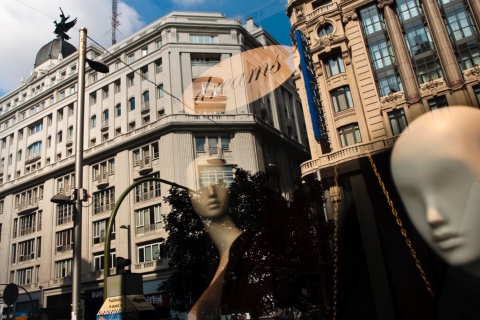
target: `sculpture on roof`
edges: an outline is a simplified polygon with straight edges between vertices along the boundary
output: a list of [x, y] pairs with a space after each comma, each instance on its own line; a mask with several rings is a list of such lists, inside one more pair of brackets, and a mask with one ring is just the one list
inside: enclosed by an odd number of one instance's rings
[[54, 33], [58, 35], [60, 37], [65, 40], [69, 40], [71, 38], [65, 33], [70, 29], [76, 24], [77, 20], [77, 18], [71, 21], [67, 22], [67, 20], [71, 17], [69, 16], [65, 17], [65, 16], [61, 8], [60, 9], [61, 13], [60, 15], [61, 19], [59, 23], [56, 22], [58, 21], [54, 21], [56, 27], [55, 28]]

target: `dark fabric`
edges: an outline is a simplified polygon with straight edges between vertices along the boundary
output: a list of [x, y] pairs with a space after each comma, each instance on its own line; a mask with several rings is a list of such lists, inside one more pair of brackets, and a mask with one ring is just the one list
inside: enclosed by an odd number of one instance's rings
[[275, 303], [274, 296], [275, 276], [273, 270], [275, 263], [275, 258], [268, 240], [261, 232], [248, 232], [239, 236], [233, 243], [229, 253], [229, 260], [225, 272], [225, 276], [222, 291], [221, 305], [222, 313], [226, 315], [239, 313], [242, 314], [249, 313], [253, 320], [272, 311]]

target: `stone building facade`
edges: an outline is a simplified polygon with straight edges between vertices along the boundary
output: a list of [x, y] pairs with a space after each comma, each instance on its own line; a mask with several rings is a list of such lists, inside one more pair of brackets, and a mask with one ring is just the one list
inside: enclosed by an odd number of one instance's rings
[[[271, 185], [287, 197], [293, 192], [300, 177], [299, 164], [308, 159], [308, 144], [301, 104], [291, 78], [274, 90], [252, 100], [244, 87], [233, 88], [227, 95], [217, 88], [225, 79], [201, 79], [202, 74], [219, 63], [248, 50], [276, 44], [273, 38], [249, 19], [245, 25], [217, 13], [172, 12], [105, 50], [95, 45], [87, 46], [87, 58], [104, 60], [111, 72], [104, 75], [87, 68], [85, 103], [83, 183], [91, 197], [83, 210], [82, 288], [86, 319], [90, 318], [100, 307], [103, 278], [103, 251], [107, 221], [116, 199], [135, 181], [143, 177], [157, 177], [194, 189], [210, 183], [232, 180], [235, 165], [253, 172], [268, 171]], [[31, 76], [16, 89], [0, 98], [0, 271], [0, 283], [14, 282], [26, 288], [31, 294], [36, 304], [48, 309], [50, 317], [70, 318], [73, 226], [73, 206], [51, 204], [50, 199], [59, 192], [71, 196], [74, 184], [75, 132], [78, 82], [77, 55], [71, 45], [57, 38], [42, 48], [37, 55]], [[160, 239], [166, 237], [161, 216], [169, 211], [162, 198], [168, 194], [169, 185], [151, 182], [136, 188], [123, 203], [115, 223], [111, 257], [131, 255], [133, 272], [143, 273], [145, 293], [161, 307], [163, 298], [156, 290], [161, 280], [169, 275], [168, 262], [160, 257], [162, 246]], [[193, 101], [199, 92], [210, 97], [204, 101]], [[28, 298], [22, 296], [17, 306], [27, 304]], [[128, 231], [132, 241], [126, 242]]]

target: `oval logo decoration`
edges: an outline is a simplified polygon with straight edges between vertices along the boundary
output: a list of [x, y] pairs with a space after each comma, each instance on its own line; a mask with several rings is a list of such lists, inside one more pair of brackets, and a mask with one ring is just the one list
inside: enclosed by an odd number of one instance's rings
[[229, 57], [222, 56], [220, 61], [208, 58], [214, 55], [205, 53], [198, 62], [192, 61], [191, 65], [192, 71], [192, 82], [183, 93], [183, 102], [186, 113], [211, 114], [221, 114], [233, 109], [237, 109], [234, 113], [239, 112], [249, 104], [256, 101], [261, 104], [266, 104], [265, 97], [289, 79], [295, 70], [293, 63], [291, 47], [278, 45], [260, 47]]

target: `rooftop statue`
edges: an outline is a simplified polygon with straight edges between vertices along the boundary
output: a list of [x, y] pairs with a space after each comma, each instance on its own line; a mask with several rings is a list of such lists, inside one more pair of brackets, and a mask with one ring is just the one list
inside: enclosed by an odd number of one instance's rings
[[69, 40], [71, 38], [65, 33], [70, 29], [76, 24], [77, 20], [77, 18], [69, 22], [66, 21], [71, 17], [69, 16], [65, 17], [65, 16], [61, 8], [60, 9], [61, 13], [60, 15], [61, 19], [59, 23], [56, 22], [58, 21], [54, 21], [56, 27], [55, 28], [54, 33], [58, 35], [60, 37], [65, 40]]

